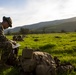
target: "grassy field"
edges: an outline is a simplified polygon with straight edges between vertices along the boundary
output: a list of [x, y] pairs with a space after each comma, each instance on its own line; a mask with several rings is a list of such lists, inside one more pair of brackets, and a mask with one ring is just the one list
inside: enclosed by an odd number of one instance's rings
[[[50, 53], [53, 57], [56, 56], [62, 61], [60, 62], [68, 62], [72, 63], [76, 68], [76, 33], [53, 33], [49, 34], [31, 34], [27, 35], [24, 39], [25, 40], [21, 42], [17, 41], [17, 42], [21, 44], [19, 51], [19, 55], [21, 55], [21, 53], [24, 47], [30, 47], [28, 48], [38, 49], [42, 51], [44, 51]], [[19, 75], [16, 68], [11, 67], [7, 69], [3, 69], [0, 73], [0, 75]], [[71, 74], [68, 75], [76, 75], [76, 73], [74, 72], [71, 73]], [[7, 38], [12, 39], [12, 36], [7, 36]]]

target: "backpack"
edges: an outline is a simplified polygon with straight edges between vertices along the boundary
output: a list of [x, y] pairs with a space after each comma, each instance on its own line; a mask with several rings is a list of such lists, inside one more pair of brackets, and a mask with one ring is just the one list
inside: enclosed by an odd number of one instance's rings
[[52, 57], [49, 53], [37, 51], [36, 51], [34, 52], [33, 53], [33, 58], [36, 62], [36, 75], [56, 75], [56, 66], [54, 61]]
[[[55, 62], [52, 57], [49, 53], [37, 51], [33, 51], [32, 49], [27, 49], [27, 48], [23, 50], [22, 55], [20, 61], [21, 67], [25, 73], [34, 73], [36, 75], [56, 75], [56, 67]], [[30, 54], [30, 55], [29, 56], [29, 54]]]

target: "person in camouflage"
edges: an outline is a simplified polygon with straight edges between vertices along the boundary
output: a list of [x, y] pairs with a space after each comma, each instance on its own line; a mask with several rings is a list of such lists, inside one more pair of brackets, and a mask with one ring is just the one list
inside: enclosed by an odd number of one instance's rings
[[9, 39], [8, 40], [4, 34], [4, 29], [7, 29], [8, 27], [12, 27], [12, 21], [10, 17], [7, 17], [3, 16], [3, 20], [4, 21], [0, 22], [0, 47], [1, 59], [2, 63], [6, 63], [9, 56], [11, 52], [12, 48], [12, 43]]

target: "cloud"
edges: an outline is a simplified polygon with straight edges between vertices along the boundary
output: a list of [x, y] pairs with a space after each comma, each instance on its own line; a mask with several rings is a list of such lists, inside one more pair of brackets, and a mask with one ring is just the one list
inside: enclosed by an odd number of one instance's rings
[[76, 16], [76, 8], [75, 10], [76, 4], [75, 5], [76, 1], [74, 0], [26, 0], [26, 2], [22, 3], [19, 7], [19, 4], [17, 7], [19, 8], [14, 8], [17, 6], [15, 4], [15, 7], [11, 6], [8, 7], [10, 8], [4, 7], [0, 7], [0, 14], [1, 18], [3, 15], [12, 17], [13, 21], [13, 27], [14, 27], [22, 25], [26, 25], [35, 23], [45, 21], [49, 21], [53, 20], [66, 18]]
[[[76, 4], [75, 5], [76, 1], [74, 0], [67, 0], [66, 3], [63, 4], [63, 7], [65, 7], [59, 10], [59, 14], [57, 15], [59, 15], [61, 19], [66, 18], [76, 17], [76, 8], [75, 10]], [[60, 6], [60, 8], [61, 8], [61, 7]]]

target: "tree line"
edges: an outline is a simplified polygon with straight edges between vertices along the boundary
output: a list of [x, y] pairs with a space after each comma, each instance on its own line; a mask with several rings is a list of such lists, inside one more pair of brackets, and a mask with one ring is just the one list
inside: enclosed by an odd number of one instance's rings
[[[9, 30], [7, 31], [6, 35], [10, 35], [14, 34], [12, 35], [17, 34], [24, 34], [22, 35], [27, 34], [38, 34], [42, 33], [40, 34], [45, 33], [59, 33], [56, 31], [46, 31], [46, 28], [44, 28], [40, 31], [34, 30], [30, 30], [27, 28], [22, 28], [22, 26], [18, 32], [14, 32], [14, 33]], [[60, 31], [58, 32], [60, 33], [66, 33], [67, 31], [63, 29]], [[76, 30], [74, 31], [75, 33], [76, 31]]]

